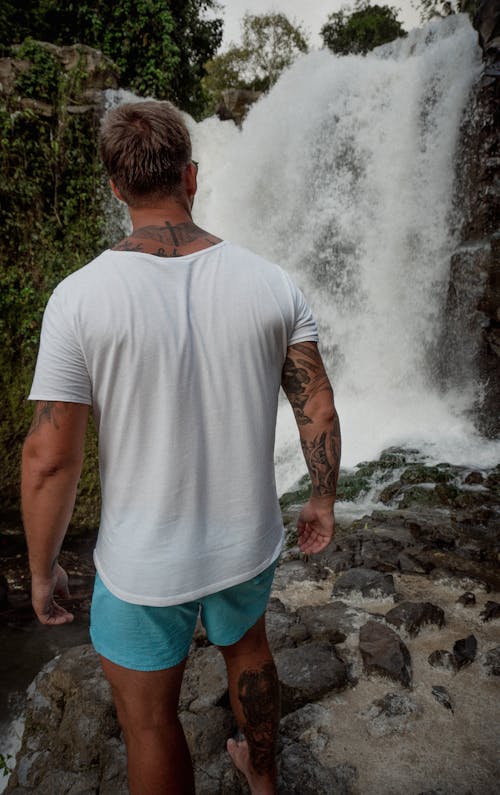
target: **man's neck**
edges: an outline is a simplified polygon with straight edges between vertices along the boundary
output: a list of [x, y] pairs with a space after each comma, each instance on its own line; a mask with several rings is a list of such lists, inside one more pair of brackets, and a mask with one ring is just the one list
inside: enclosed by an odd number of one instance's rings
[[194, 224], [190, 213], [184, 206], [172, 201], [166, 201], [159, 206], [153, 207], [129, 208], [133, 229], [132, 233], [114, 246], [114, 250], [143, 252], [162, 257], [176, 257], [181, 256], [205, 249], [218, 243], [220, 239], [203, 230]]

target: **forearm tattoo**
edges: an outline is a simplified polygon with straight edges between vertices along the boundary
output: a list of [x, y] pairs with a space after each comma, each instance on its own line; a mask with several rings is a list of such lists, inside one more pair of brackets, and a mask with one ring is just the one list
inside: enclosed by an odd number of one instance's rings
[[335, 496], [339, 469], [340, 455], [340, 430], [338, 418], [335, 414], [332, 430], [323, 432], [311, 440], [301, 439], [301, 444], [312, 482], [312, 492], [314, 496]]
[[260, 670], [246, 670], [241, 673], [238, 682], [238, 696], [241, 703], [245, 719], [244, 733], [248, 744], [251, 764], [257, 773], [261, 775], [272, 771], [275, 763], [276, 745], [279, 721], [280, 705], [280, 697], [279, 682], [274, 662], [266, 663]]
[[[334, 406], [332, 389], [315, 343], [306, 342], [294, 345], [289, 348], [282, 375], [282, 385], [291, 404], [300, 431], [302, 448], [312, 481], [313, 496], [335, 496], [340, 460], [341, 442], [339, 422]], [[329, 392], [331, 396], [332, 416], [327, 426], [314, 435], [314, 429], [305, 427], [316, 423], [311, 400], [322, 391]]]
[[309, 424], [313, 421], [304, 410], [308, 401], [318, 393], [325, 390], [332, 392], [331, 386], [327, 375], [323, 367], [318, 367], [318, 354], [315, 344], [307, 343], [299, 343], [290, 348], [282, 371], [282, 386], [292, 406], [298, 425]]

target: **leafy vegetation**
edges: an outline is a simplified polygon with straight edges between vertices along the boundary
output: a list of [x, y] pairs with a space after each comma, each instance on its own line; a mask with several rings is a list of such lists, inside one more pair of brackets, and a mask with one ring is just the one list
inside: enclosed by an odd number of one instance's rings
[[205, 62], [215, 55], [222, 40], [222, 19], [207, 16], [219, 8], [214, 0], [126, 0], [110, 3], [105, 0], [85, 0], [79, 3], [69, 2], [63, 4], [58, 0], [28, 0], [17, 6], [10, 1], [6, 3], [0, 27], [0, 46], [5, 47], [29, 37], [62, 45], [81, 43], [97, 48], [112, 59], [119, 67], [121, 85], [142, 95], [171, 100], [193, 115], [202, 116], [205, 110], [206, 98], [201, 85]]
[[321, 34], [324, 44], [335, 53], [346, 55], [350, 53], [357, 54], [364, 54], [378, 46], [406, 35], [406, 33], [397, 18], [397, 10], [388, 6], [370, 5], [368, 0], [358, 0], [353, 11], [344, 8], [337, 12], [330, 14], [326, 23], [321, 30]]
[[207, 76], [203, 80], [203, 86], [212, 101], [212, 107], [219, 100], [223, 90], [227, 88], [242, 88], [266, 92], [277, 80], [283, 70], [290, 66], [299, 54], [307, 52], [308, 46], [306, 37], [300, 26], [292, 23], [283, 13], [269, 13], [261, 15], [246, 14], [243, 19], [241, 44], [232, 46], [225, 52], [208, 61], [206, 65]]
[[451, 13], [457, 12], [462, 13], [468, 13], [472, 19], [477, 12], [482, 0], [455, 0], [455, 2], [439, 0], [415, 0], [412, 4], [414, 8], [420, 12], [421, 22], [425, 22], [435, 16], [447, 16]]

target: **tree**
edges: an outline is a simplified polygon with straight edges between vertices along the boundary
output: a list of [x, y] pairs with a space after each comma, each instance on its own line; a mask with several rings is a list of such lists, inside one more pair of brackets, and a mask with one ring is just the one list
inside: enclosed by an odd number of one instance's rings
[[214, 108], [226, 88], [240, 88], [266, 92], [277, 80], [282, 71], [291, 65], [297, 56], [308, 49], [306, 37], [300, 26], [291, 22], [283, 13], [270, 13], [262, 15], [245, 14], [242, 24], [242, 45], [232, 45], [226, 52], [216, 56], [205, 64], [207, 75], [203, 80], [203, 86], [212, 101]]
[[388, 6], [370, 5], [368, 0], [357, 0], [354, 11], [344, 8], [337, 12], [330, 14], [326, 23], [320, 31], [324, 44], [335, 53], [344, 54], [364, 54], [376, 47], [400, 37], [407, 35], [397, 17], [397, 10]]
[[214, 56], [222, 40], [222, 19], [206, 17], [206, 12], [220, 9], [215, 0], [121, 0], [111, 3], [106, 0], [70, 0], [64, 4], [57, 0], [27, 0], [20, 11], [10, 0], [6, 5], [8, 23], [0, 24], [0, 44], [19, 42], [28, 36], [61, 45], [82, 43], [99, 49], [119, 66], [121, 85], [143, 95], [151, 95], [160, 99], [170, 99], [194, 115], [201, 115], [206, 99], [201, 86], [205, 62]]
[[413, 7], [420, 12], [421, 21], [425, 22], [434, 17], [445, 17], [456, 11], [460, 13], [468, 13], [472, 19], [477, 12], [482, 0], [456, 0], [454, 2], [439, 0], [414, 0], [412, 3]]

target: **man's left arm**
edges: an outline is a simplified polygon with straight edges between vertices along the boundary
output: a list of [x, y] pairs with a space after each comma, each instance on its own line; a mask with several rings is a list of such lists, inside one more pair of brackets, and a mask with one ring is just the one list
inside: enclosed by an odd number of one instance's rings
[[73, 615], [55, 602], [54, 595], [68, 596], [67, 574], [58, 563], [58, 555], [72, 514], [83, 461], [85, 435], [89, 414], [89, 405], [56, 401], [37, 401], [32, 424], [23, 447], [22, 464], [22, 507], [32, 580], [32, 601], [35, 612], [41, 623], [53, 625], [66, 623], [73, 620]]

